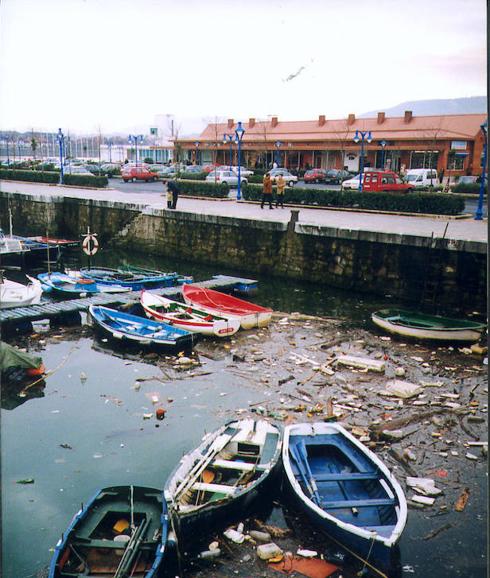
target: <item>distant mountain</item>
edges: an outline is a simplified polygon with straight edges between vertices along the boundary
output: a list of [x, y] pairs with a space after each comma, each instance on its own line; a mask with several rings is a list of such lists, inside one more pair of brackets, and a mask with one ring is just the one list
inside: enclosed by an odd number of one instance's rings
[[461, 114], [486, 113], [488, 104], [487, 96], [475, 96], [473, 97], [468, 97], [452, 99], [438, 99], [414, 101], [409, 101], [402, 103], [390, 108], [380, 108], [375, 111], [366, 112], [358, 115], [363, 118], [376, 116], [378, 112], [384, 112], [390, 117], [403, 116], [405, 111], [411, 110], [414, 115], [421, 116], [452, 114]]

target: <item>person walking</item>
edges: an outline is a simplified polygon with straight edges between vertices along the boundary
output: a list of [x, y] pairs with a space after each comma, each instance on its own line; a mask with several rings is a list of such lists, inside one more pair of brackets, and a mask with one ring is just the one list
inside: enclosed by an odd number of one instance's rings
[[264, 176], [263, 183], [263, 188], [261, 204], [261, 209], [265, 208], [264, 207], [264, 203], [267, 202], [269, 203], [269, 209], [273, 209], [272, 202], [272, 183], [270, 175], [268, 173]]
[[169, 184], [164, 182], [164, 188], [166, 191], [166, 197], [167, 205], [167, 209], [171, 209], [172, 208], [173, 196], [171, 188], [167, 185]]
[[280, 205], [283, 209], [284, 207], [284, 196], [286, 184], [286, 182], [282, 174], [280, 174], [276, 180], [277, 189], [276, 198], [276, 207], [277, 209]]
[[174, 210], [176, 209], [178, 197], [180, 192], [176, 179], [171, 179], [168, 183], [168, 190], [171, 192], [172, 196], [172, 203], [170, 208]]

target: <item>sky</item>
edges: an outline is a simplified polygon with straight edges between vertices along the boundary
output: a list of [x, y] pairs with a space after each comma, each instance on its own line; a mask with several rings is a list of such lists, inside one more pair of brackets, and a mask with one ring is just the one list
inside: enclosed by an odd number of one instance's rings
[[369, 110], [383, 110], [404, 101], [486, 95], [486, 0], [7, 0], [0, 0], [0, 130], [62, 130], [74, 133], [123, 132], [135, 128], [143, 130], [174, 117], [174, 125], [184, 134], [215, 120], [277, 117], [284, 120], [309, 120], [323, 114], [332, 119]]

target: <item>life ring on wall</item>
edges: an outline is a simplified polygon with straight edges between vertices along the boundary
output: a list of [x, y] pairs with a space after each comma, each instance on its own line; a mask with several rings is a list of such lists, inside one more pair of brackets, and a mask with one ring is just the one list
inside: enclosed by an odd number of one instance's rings
[[95, 236], [90, 234], [85, 237], [82, 244], [82, 248], [85, 254], [89, 256], [92, 256], [96, 254], [98, 250], [99, 244]]

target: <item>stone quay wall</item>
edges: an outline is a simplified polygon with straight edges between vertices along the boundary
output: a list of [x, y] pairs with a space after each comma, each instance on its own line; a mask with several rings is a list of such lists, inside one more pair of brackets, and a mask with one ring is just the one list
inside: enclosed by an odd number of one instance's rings
[[299, 212], [293, 211], [290, 223], [282, 223], [153, 209], [138, 205], [58, 197], [54, 200], [12, 193], [0, 193], [0, 226], [7, 232], [10, 206], [17, 234], [44, 234], [48, 229], [50, 235], [78, 239], [88, 228], [97, 234], [101, 244], [111, 243], [131, 251], [166, 257], [178, 256], [180, 260], [212, 264], [220, 271], [220, 266], [238, 269], [251, 276], [258, 274], [305, 280], [338, 288], [393, 297], [414, 302], [434, 303], [457, 310], [486, 312], [487, 282], [486, 244], [473, 242], [389, 234], [308, 225], [297, 222]]

